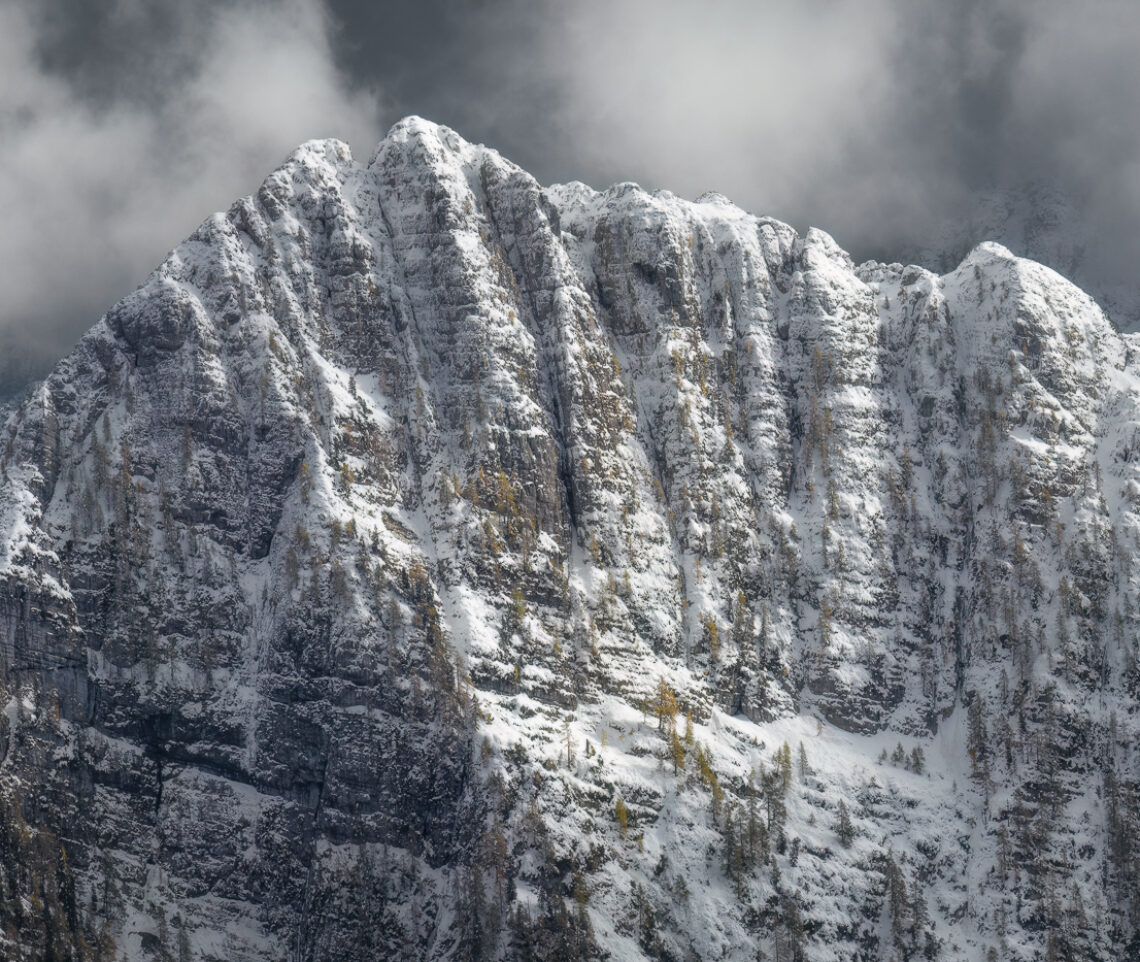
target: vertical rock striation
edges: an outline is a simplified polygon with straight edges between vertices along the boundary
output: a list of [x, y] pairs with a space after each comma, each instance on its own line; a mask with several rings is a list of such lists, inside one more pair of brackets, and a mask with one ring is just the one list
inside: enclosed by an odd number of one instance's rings
[[12, 958], [248, 959], [865, 958], [1116, 958], [1139, 947], [1137, 726], [1138, 346], [1058, 274], [985, 243], [945, 277], [898, 265], [854, 264], [829, 236], [746, 214], [715, 194], [690, 202], [623, 183], [599, 194], [579, 183], [544, 189], [516, 165], [416, 117], [397, 124], [364, 167], [337, 141], [306, 143], [250, 197], [206, 221], [136, 292], [114, 307], [7, 421], [0, 436], [0, 791], [4, 806], [0, 914]]

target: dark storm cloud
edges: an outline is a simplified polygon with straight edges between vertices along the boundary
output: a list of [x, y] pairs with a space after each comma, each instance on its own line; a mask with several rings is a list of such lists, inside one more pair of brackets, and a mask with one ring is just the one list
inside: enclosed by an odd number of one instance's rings
[[574, 143], [575, 132], [566, 115], [564, 85], [559, 71], [543, 61], [551, 31], [558, 32], [563, 4], [555, 0], [410, 0], [376, 3], [358, 0], [330, 0], [338, 62], [355, 84], [383, 91], [388, 120], [414, 113], [455, 128], [466, 138], [491, 145], [547, 183], [595, 175], [596, 169], [582, 170], [583, 160]]
[[940, 267], [969, 244], [993, 235], [1074, 275], [1101, 296], [1140, 303], [1134, 271], [1140, 256], [1140, 111], [1139, 13], [1123, 0], [1080, 5], [1056, 0], [712, 0], [701, 2], [505, 0], [206, 0], [193, 4], [136, 0], [0, 0], [0, 209], [5, 214], [0, 243], [0, 378], [55, 356], [207, 214], [251, 189], [297, 142], [335, 134], [365, 154], [386, 126], [408, 112], [424, 115], [499, 149], [545, 182], [578, 179], [600, 186], [627, 178], [689, 196], [715, 188], [753, 211], [825, 227], [858, 257], [916, 258]]

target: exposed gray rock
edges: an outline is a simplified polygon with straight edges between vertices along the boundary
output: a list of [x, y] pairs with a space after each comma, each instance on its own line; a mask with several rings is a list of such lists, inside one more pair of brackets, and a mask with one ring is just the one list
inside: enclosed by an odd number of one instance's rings
[[784, 958], [839, 959], [1116, 958], [1137, 948], [1137, 582], [1136, 339], [1119, 334], [1090, 300], [1053, 272], [986, 243], [950, 274], [852, 261], [827, 235], [749, 216], [714, 194], [694, 204], [623, 183], [601, 194], [577, 184], [546, 189], [498, 155], [415, 117], [395, 126], [366, 167], [336, 141], [306, 143], [253, 195], [207, 221], [133, 294], [114, 307], [7, 422], [0, 440], [0, 790], [7, 815], [0, 911], [12, 957], [169, 959]]

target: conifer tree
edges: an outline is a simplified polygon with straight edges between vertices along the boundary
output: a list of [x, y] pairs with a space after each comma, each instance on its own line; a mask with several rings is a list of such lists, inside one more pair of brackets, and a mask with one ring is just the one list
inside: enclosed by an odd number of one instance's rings
[[841, 844], [846, 848], [850, 848], [854, 841], [855, 831], [846, 802], [841, 799], [838, 804], [835, 830]]

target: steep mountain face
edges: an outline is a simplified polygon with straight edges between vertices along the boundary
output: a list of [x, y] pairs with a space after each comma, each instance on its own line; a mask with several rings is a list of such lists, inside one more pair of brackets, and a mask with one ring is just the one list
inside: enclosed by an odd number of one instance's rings
[[115, 306], [9, 419], [0, 436], [0, 802], [0, 918], [7, 957], [249, 960], [496, 959], [1111, 959], [1140, 953], [1137, 550], [1140, 546], [1140, 341], [1116, 332], [1093, 302], [1056, 274], [985, 243], [949, 275], [851, 260], [826, 234], [753, 217], [711, 194], [694, 203], [624, 184], [599, 194], [579, 184], [546, 189], [495, 153], [414, 117], [394, 127], [366, 167], [336, 141], [306, 143], [251, 197], [209, 220], [132, 295]]

